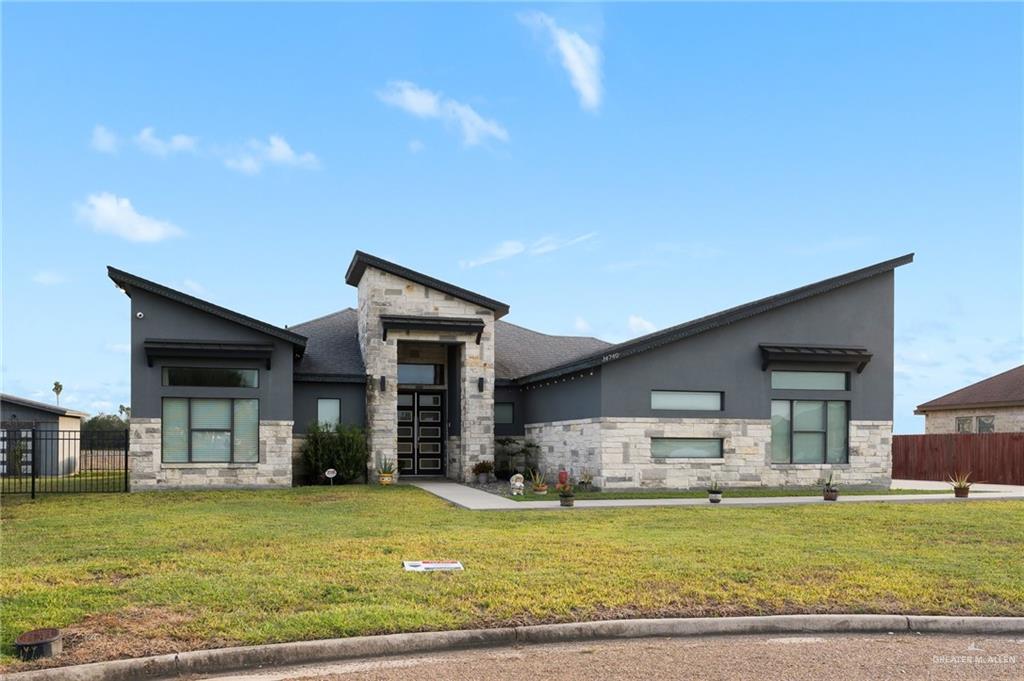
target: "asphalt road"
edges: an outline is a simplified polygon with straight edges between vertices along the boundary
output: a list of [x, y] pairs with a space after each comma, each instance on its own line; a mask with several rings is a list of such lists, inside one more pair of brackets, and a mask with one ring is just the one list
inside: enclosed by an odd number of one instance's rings
[[639, 679], [762, 680], [771, 679], [828, 681], [869, 680], [1024, 679], [1024, 638], [930, 635], [902, 633], [886, 635], [748, 636], [607, 641], [464, 651], [348, 662], [208, 678], [222, 681], [521, 681], [525, 679], [556, 679], [560, 681], [599, 681], [605, 679]]

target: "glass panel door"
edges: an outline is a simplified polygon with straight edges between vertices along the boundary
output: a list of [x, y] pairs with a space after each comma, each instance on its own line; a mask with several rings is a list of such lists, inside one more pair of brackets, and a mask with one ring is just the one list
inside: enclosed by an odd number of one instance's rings
[[410, 391], [399, 393], [399, 406], [397, 412], [397, 467], [400, 472], [409, 475], [444, 475], [444, 393], [434, 392]]

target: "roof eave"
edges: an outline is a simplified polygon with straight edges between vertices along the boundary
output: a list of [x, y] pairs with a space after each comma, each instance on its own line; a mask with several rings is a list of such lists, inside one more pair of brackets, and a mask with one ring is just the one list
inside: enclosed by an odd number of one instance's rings
[[955, 411], [969, 409], [1003, 408], [1024, 407], [1024, 400], [1010, 400], [1008, 401], [996, 401], [967, 403], [946, 405], [930, 405], [926, 403], [915, 408], [914, 415], [926, 415], [930, 412], [945, 411]]

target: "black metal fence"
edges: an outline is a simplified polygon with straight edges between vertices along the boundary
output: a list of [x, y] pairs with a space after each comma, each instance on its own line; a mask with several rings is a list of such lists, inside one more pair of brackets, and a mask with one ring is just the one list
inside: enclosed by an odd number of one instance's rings
[[5, 428], [0, 431], [0, 494], [31, 494], [33, 498], [41, 493], [126, 492], [128, 488], [128, 430], [98, 431], [75, 431], [45, 430], [38, 428]]

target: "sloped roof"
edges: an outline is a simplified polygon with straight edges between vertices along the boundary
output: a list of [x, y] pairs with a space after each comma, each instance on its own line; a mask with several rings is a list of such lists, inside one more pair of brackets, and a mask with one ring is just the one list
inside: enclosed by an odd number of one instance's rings
[[506, 315], [510, 309], [507, 304], [415, 271], [378, 257], [356, 250], [346, 274], [345, 280], [349, 285], [357, 286], [365, 270], [369, 266], [392, 274], [480, 306], [493, 311], [496, 319]]
[[300, 354], [306, 345], [306, 338], [296, 333], [253, 318], [182, 292], [118, 269], [108, 265], [107, 269], [109, 278], [130, 297], [130, 288], [138, 288], [207, 313], [292, 343]]
[[512, 379], [541, 371], [560, 364], [574, 360], [609, 347], [611, 344], [593, 337], [570, 336], [557, 336], [540, 333], [508, 322], [498, 321], [495, 325], [495, 374], [497, 379]]
[[891, 271], [900, 266], [912, 262], [915, 254], [911, 253], [788, 291], [754, 301], [614, 345], [608, 346], [574, 361], [567, 361], [548, 369], [520, 377], [520, 382], [530, 382], [562, 375], [626, 357], [665, 345], [815, 296]]
[[300, 361], [296, 363], [294, 371], [297, 380], [327, 375], [356, 380], [365, 380], [365, 369], [358, 341], [358, 315], [355, 309], [347, 308], [339, 311], [290, 327], [308, 339], [305, 353]]
[[87, 413], [58, 406], [27, 399], [4, 393], [0, 393], [0, 402], [13, 404], [46, 412], [59, 416], [84, 417], [88, 416]]
[[1024, 405], [1024, 364], [1015, 368], [980, 381], [920, 405], [916, 408], [915, 413], [923, 413], [929, 411], [946, 410], [970, 407]]

